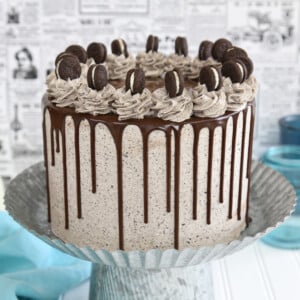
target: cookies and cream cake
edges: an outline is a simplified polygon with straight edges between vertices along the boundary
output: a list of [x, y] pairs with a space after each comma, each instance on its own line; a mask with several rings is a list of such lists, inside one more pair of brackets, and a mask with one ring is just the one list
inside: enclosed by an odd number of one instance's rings
[[128, 51], [126, 42], [119, 38], [112, 42], [112, 54], [107, 55], [106, 47], [100, 43], [91, 43], [86, 52], [81, 46], [72, 45], [57, 57], [55, 70], [47, 78], [47, 93], [43, 99], [44, 111], [43, 120], [44, 148], [48, 201], [48, 215], [53, 233], [64, 241], [97, 249], [118, 250], [139, 250], [196, 247], [228, 242], [238, 237], [247, 224], [252, 146], [254, 124], [255, 98], [257, 83], [253, 74], [253, 65], [245, 50], [235, 47], [227, 39], [220, 39], [215, 42], [204, 41], [200, 44], [198, 56], [194, 59], [188, 56], [187, 40], [181, 36], [176, 39], [175, 54], [167, 56], [158, 52], [158, 38], [151, 35], [147, 40], [145, 53], [139, 52], [136, 59]]

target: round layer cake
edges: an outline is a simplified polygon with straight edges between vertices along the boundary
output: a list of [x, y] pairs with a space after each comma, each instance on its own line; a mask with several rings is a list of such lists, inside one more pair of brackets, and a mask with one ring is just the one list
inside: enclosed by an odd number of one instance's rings
[[[75, 74], [78, 68], [69, 56], [65, 55], [56, 67], [56, 78], [52, 73], [50, 93], [43, 98], [44, 109], [43, 128], [49, 215], [52, 231], [63, 240], [77, 245], [112, 251], [117, 249], [138, 250], [197, 247], [227, 242], [237, 238], [248, 222], [248, 206], [254, 118], [254, 94], [243, 103], [231, 103], [237, 94], [247, 90], [242, 85], [252, 80], [250, 76], [242, 78], [239, 84], [232, 82], [230, 88], [236, 90], [233, 97], [228, 91], [228, 87], [220, 74], [223, 65], [202, 71], [199, 66], [200, 81], [186, 78], [184, 82], [178, 69], [163, 72], [172, 72], [165, 76], [165, 86], [161, 76], [148, 80], [146, 72], [146, 83], [140, 87], [144, 74], [139, 70], [127, 71], [124, 78], [109, 80], [109, 63], [102, 68], [88, 66], [87, 62], [81, 62], [81, 71], [87, 66], [91, 70], [82, 77], [67, 75], [69, 70]], [[162, 92], [169, 96], [174, 82], [174, 97], [164, 101], [171, 103], [178, 101], [183, 94], [189, 100], [185, 107], [192, 107], [189, 116], [184, 119], [169, 120], [159, 117], [157, 98]], [[113, 99], [107, 100], [105, 112], [95, 105], [90, 112], [82, 110], [82, 101], [86, 101], [86, 95], [94, 91], [97, 83], [110, 84], [115, 91]], [[143, 116], [124, 118], [119, 101], [126, 93], [126, 102], [137, 98], [146, 91], [152, 101]], [[221, 102], [224, 96], [226, 106], [218, 117], [199, 116], [199, 97], [194, 96], [199, 85], [207, 87], [200, 100], [206, 102], [200, 107], [206, 112], [213, 95], [219, 95], [216, 103]], [[74, 88], [68, 88], [63, 102], [58, 101], [57, 89], [66, 83]], [[229, 72], [228, 78], [235, 80], [238, 74]], [[105, 69], [108, 69], [108, 82], [105, 82]], [[100, 89], [95, 97], [102, 96]], [[179, 91], [180, 83], [182, 87], [181, 95]], [[238, 64], [245, 66], [239, 59]], [[210, 84], [213, 90], [208, 91]]]

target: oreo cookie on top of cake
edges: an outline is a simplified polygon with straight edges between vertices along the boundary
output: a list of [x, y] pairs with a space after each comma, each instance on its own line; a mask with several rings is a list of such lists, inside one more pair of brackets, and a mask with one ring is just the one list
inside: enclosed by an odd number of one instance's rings
[[246, 106], [248, 102], [253, 100], [255, 96], [257, 88], [257, 83], [256, 79], [252, 76], [253, 68], [253, 62], [248, 56], [244, 49], [236, 48], [231, 48], [226, 51], [224, 55], [223, 63], [221, 71], [224, 78], [224, 88], [227, 98], [228, 107], [226, 108], [230, 111], [238, 111], [242, 110]]
[[191, 62], [191, 58], [188, 54], [188, 46], [187, 39], [184, 37], [178, 36], [175, 41], [175, 53], [169, 55], [166, 60], [165, 65], [165, 71], [170, 71], [174, 69], [175, 68], [181, 71], [184, 77], [188, 75], [190, 68]]
[[212, 54], [212, 50], [214, 45], [213, 41], [205, 40], [200, 43], [198, 50], [198, 54], [193, 60], [190, 65], [190, 68], [187, 73], [187, 77], [188, 79], [197, 80], [199, 76], [199, 72], [204, 66], [211, 65], [220, 65], [220, 62], [215, 59]]
[[235, 46], [226, 39], [222, 38], [213, 42], [206, 40], [200, 43], [197, 56], [192, 62], [188, 54], [188, 45], [185, 37], [177, 37], [175, 43], [175, 53], [167, 57], [158, 51], [159, 47], [159, 38], [154, 35], [148, 35], [145, 52], [139, 52], [135, 60], [128, 52], [127, 45], [123, 39], [116, 39], [111, 42], [112, 55], [107, 55], [105, 44], [96, 42], [90, 43], [86, 51], [81, 45], [71, 45], [63, 52], [58, 55], [55, 61], [56, 70], [49, 75], [46, 81], [48, 88], [48, 93], [56, 105], [73, 107], [77, 112], [95, 114], [93, 115], [114, 113], [118, 115], [120, 120], [150, 117], [156, 117], [166, 120], [177, 122], [181, 122], [188, 119], [192, 116], [214, 118], [224, 115], [226, 111], [239, 111], [245, 108], [248, 102], [254, 99], [257, 88], [257, 82], [253, 74], [253, 63], [244, 49]]
[[136, 57], [136, 62], [137, 66], [138, 66], [144, 70], [145, 74], [146, 77], [149, 78], [156, 79], [162, 76], [164, 72], [164, 67], [166, 59], [165, 55], [158, 51], [159, 47], [159, 39], [158, 37], [153, 35], [149, 35], [147, 39], [146, 46], [146, 51], [144, 52], [139, 52]]
[[151, 92], [145, 87], [145, 75], [144, 71], [140, 68], [135, 68], [128, 71], [126, 77], [125, 83], [125, 87], [118, 90], [118, 95], [112, 105], [114, 112], [117, 114], [120, 121], [130, 119], [141, 119], [152, 114], [150, 110], [153, 105], [152, 96]]
[[[252, 74], [253, 64], [246, 51], [233, 45], [227, 39], [219, 39], [214, 42], [204, 41], [200, 44], [197, 58], [193, 62], [188, 55], [188, 46], [185, 38], [177, 37], [175, 44], [175, 53], [162, 62], [158, 53], [158, 37], [151, 35], [147, 38], [146, 51], [135, 60], [128, 52], [126, 42], [120, 38], [111, 43], [112, 54], [107, 55], [105, 45], [95, 42], [90, 44], [86, 50], [78, 45], [72, 45], [57, 57], [55, 69], [47, 78], [48, 94], [43, 99], [44, 108], [43, 125], [47, 190], [48, 194], [48, 216], [52, 231], [58, 238], [78, 246], [110, 250], [142, 250], [196, 247], [227, 243], [238, 238], [249, 222], [248, 213], [253, 134], [254, 130], [255, 108], [254, 98], [257, 84]], [[155, 56], [158, 63], [149, 64]]]
[[129, 54], [127, 47], [127, 43], [122, 39], [116, 39], [112, 41], [111, 46], [111, 50], [112, 54], [108, 55], [107, 60], [108, 69], [109, 73], [109, 79], [112, 80], [119, 80], [123, 81], [125, 79], [127, 72], [131, 69], [135, 67], [135, 60], [132, 55]]

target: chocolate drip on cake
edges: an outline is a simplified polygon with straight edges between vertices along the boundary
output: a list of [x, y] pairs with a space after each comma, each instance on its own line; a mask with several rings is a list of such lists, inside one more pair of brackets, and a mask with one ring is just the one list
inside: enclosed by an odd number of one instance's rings
[[210, 214], [211, 212], [211, 199], [212, 191], [211, 187], [212, 181], [212, 166], [213, 158], [214, 132], [215, 128], [220, 127], [222, 128], [222, 143], [220, 171], [220, 190], [219, 194], [220, 198], [220, 203], [223, 203], [223, 191], [224, 181], [225, 159], [226, 137], [226, 130], [227, 126], [228, 118], [220, 118], [217, 122], [217, 124], [196, 124], [198, 123], [192, 124], [194, 133], [193, 150], [193, 219], [197, 220], [198, 193], [198, 159], [199, 137], [200, 133], [202, 129], [207, 128], [209, 129], [208, 159], [207, 192], [207, 224], [210, 224], [211, 220]]
[[232, 219], [233, 200], [234, 188], [234, 183], [235, 169], [235, 159], [236, 147], [237, 129], [238, 129], [237, 126], [238, 118], [239, 114], [237, 114], [232, 117], [233, 125], [232, 147], [231, 150], [231, 164], [230, 179], [230, 183], [229, 202], [229, 207], [228, 218], [231, 219]]
[[225, 173], [224, 175], [225, 167], [225, 159], [226, 143], [227, 125], [227, 121], [221, 125], [222, 131], [222, 143], [221, 158], [221, 162], [220, 181], [220, 189], [219, 202], [222, 203], [223, 203], [224, 195], [224, 181]]
[[55, 158], [54, 143], [54, 129], [52, 126], [51, 131], [51, 165], [54, 166], [55, 164]]
[[179, 217], [180, 203], [179, 199], [180, 195], [180, 142], [181, 132], [182, 126], [180, 126], [174, 130], [175, 138], [175, 152], [174, 173], [174, 182], [175, 180], [174, 187], [174, 247], [175, 249], [179, 249], [179, 221], [180, 223]]
[[166, 200], [166, 204], [167, 212], [171, 212], [171, 136], [171, 128], [167, 128], [165, 132], [166, 138], [166, 195], [167, 199]]
[[252, 154], [253, 144], [254, 132], [255, 112], [255, 103], [253, 103], [250, 108], [251, 110], [251, 115], [249, 141], [248, 159], [247, 166], [247, 171], [246, 176], [248, 180], [248, 186], [246, 204], [246, 215], [245, 213], [246, 224], [248, 227], [249, 223], [249, 219], [250, 219], [248, 214], [249, 212], [249, 204], [250, 194], [251, 176], [251, 172]]
[[214, 142], [214, 129], [210, 128], [209, 131], [209, 138], [208, 157], [208, 162], [207, 181], [207, 201], [206, 210], [207, 208], [206, 216], [206, 220], [207, 224], [211, 224], [211, 205], [212, 189], [211, 184], [212, 186], [212, 168], [213, 158], [213, 154], [214, 148], [213, 150]]
[[77, 216], [78, 218], [82, 218], [82, 213], [81, 194], [81, 181], [80, 162], [80, 150], [79, 135], [79, 131], [81, 120], [73, 118], [75, 130], [74, 131], [74, 137], [75, 151], [76, 171], [76, 180], [77, 200]]
[[193, 219], [196, 220], [197, 218], [197, 207], [198, 199], [197, 195], [198, 191], [198, 149], [199, 141], [200, 127], [194, 125], [193, 128], [194, 132], [193, 151]]
[[65, 218], [65, 228], [68, 229], [69, 227], [69, 215], [68, 196], [68, 187], [67, 160], [66, 145], [65, 128], [65, 124], [63, 121], [63, 123], [60, 130], [61, 130], [62, 138], [62, 153], [63, 167], [64, 187], [64, 198]]
[[48, 162], [48, 156], [47, 141], [46, 124], [46, 120], [45, 115], [47, 110], [46, 106], [43, 111], [43, 122], [42, 126], [43, 130], [43, 141], [44, 149], [43, 147], [44, 157], [44, 164], [46, 171], [45, 177], [46, 181], [47, 202], [48, 209], [47, 212], [47, 216], [48, 222], [51, 222], [51, 208], [50, 204], [51, 204], [50, 198], [49, 183]]
[[[90, 145], [91, 163], [91, 173], [92, 189], [92, 193], [96, 193], [96, 160], [95, 137], [95, 128], [97, 123], [92, 120], [88, 120], [90, 127]], [[74, 120], [74, 115], [73, 118]]]
[[123, 133], [126, 126], [126, 124], [121, 123], [116, 126], [115, 127], [113, 123], [106, 123], [114, 139], [115, 145], [116, 145], [117, 157], [117, 168], [118, 190], [118, 199], [119, 231], [119, 248], [124, 251], [124, 236], [123, 215], [123, 166], [122, 161]]
[[241, 155], [240, 169], [239, 180], [239, 185], [238, 190], [239, 188], [238, 197], [238, 203], [237, 212], [238, 220], [241, 220], [241, 205], [242, 201], [243, 185], [243, 179], [244, 161], [244, 153], [246, 138], [246, 128], [247, 114], [248, 110], [244, 110], [243, 113], [243, 129], [242, 136]]
[[[68, 185], [66, 139], [65, 130], [65, 118], [68, 116], [72, 118], [74, 123], [75, 165], [76, 169], [77, 213], [78, 218], [82, 218], [81, 188], [80, 161], [80, 122], [85, 119], [88, 121], [90, 129], [90, 147], [92, 192], [96, 194], [96, 174], [97, 170], [96, 157], [96, 136], [95, 129], [97, 124], [103, 124], [108, 128], [116, 146], [117, 164], [118, 218], [119, 242], [119, 248], [123, 250], [126, 243], [124, 239], [123, 190], [123, 167], [122, 154], [124, 129], [129, 125], [137, 125], [142, 134], [143, 150], [143, 181], [144, 213], [144, 223], [147, 224], [149, 220], [148, 210], [149, 206], [149, 136], [152, 131], [161, 131], [165, 133], [166, 141], [166, 211], [171, 212], [171, 176], [172, 154], [172, 139], [174, 135], [174, 247], [178, 249], [180, 245], [180, 162], [181, 135], [182, 129], [186, 124], [192, 125], [194, 131], [193, 152], [193, 192], [192, 219], [197, 220], [198, 190], [198, 162], [199, 136], [202, 129], [209, 128], [207, 187], [206, 212], [206, 223], [211, 224], [211, 212], [213, 172], [214, 134], [217, 127], [222, 127], [222, 144], [220, 170], [220, 202], [223, 202], [226, 142], [226, 133], [228, 120], [232, 117], [233, 129], [231, 160], [228, 218], [232, 218], [232, 211], [233, 199], [235, 155], [237, 136], [237, 123], [240, 112], [228, 112], [223, 116], [215, 119], [199, 118], [193, 117], [186, 121], [178, 123], [151, 118], [146, 118], [142, 120], [129, 120], [125, 122], [119, 121], [116, 115], [109, 115], [93, 116], [89, 114], [78, 114], [71, 108], [57, 108], [45, 97], [44, 101], [45, 107], [43, 128], [44, 138], [44, 148], [48, 201], [48, 219], [51, 221], [49, 185], [48, 174], [47, 132], [45, 121], [45, 111], [49, 112], [51, 124], [50, 137], [51, 161], [55, 166], [54, 130], [58, 138], [55, 143], [57, 148], [59, 143], [59, 132], [61, 135], [62, 147], [62, 159], [64, 180], [63, 184], [64, 190], [65, 229], [69, 229]], [[254, 124], [254, 105], [250, 102], [243, 113], [242, 149], [241, 153], [240, 186], [243, 173], [247, 111], [251, 108], [251, 118], [249, 148], [249, 157], [247, 163], [248, 193], [247, 197], [249, 198], [252, 144]], [[239, 189], [239, 198], [238, 217], [240, 220], [242, 193], [242, 188]]]
[[[56, 152], [58, 153], [60, 152], [59, 141], [59, 132], [61, 133], [62, 141], [62, 161], [63, 165], [64, 195], [65, 222], [65, 228], [68, 229], [69, 227], [69, 218], [68, 195], [68, 190], [67, 167], [66, 149], [65, 126], [65, 116], [66, 116], [63, 111], [58, 112], [58, 113], [54, 116], [48, 108], [50, 114], [51, 126], [51, 150], [52, 164], [54, 167], [55, 163], [54, 143], [54, 139], [53, 134], [55, 130], [56, 138]], [[48, 174], [48, 169], [47, 172]], [[49, 194], [48, 197], [49, 199]]]
[[144, 163], [143, 170], [143, 177], [144, 195], [144, 223], [148, 223], [148, 140], [149, 134], [147, 131], [146, 133], [142, 133], [143, 141], [143, 165]]
[[60, 143], [59, 136], [59, 132], [56, 128], [55, 130], [56, 142], [56, 153], [60, 153]]

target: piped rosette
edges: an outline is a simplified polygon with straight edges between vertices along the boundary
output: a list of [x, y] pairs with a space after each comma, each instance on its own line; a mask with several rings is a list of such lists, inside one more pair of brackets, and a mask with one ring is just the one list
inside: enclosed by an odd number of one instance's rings
[[128, 53], [127, 46], [126, 42], [122, 39], [115, 39], [111, 44], [111, 48], [112, 54], [107, 56], [107, 64], [109, 75], [109, 79], [112, 80], [124, 80], [128, 71], [133, 68], [135, 67], [135, 61], [133, 57]]
[[150, 116], [151, 112], [150, 110], [153, 104], [152, 99], [152, 95], [150, 91], [145, 87], [145, 75], [144, 71], [140, 68], [136, 68], [128, 71], [126, 76], [125, 87], [118, 90], [118, 94], [116, 99], [112, 104], [113, 109], [115, 113], [119, 116], [118, 118], [120, 121], [130, 119], [142, 119], [146, 116]]
[[188, 56], [188, 46], [186, 38], [178, 36], [175, 41], [175, 53], [168, 56], [165, 62], [165, 70], [166, 72], [171, 71], [175, 69], [180, 70], [180, 71], [184, 77], [187, 77], [190, 71], [191, 65], [191, 61], [192, 61], [190, 56]]
[[82, 81], [80, 80], [81, 72], [81, 68], [80, 63], [77, 57], [71, 54], [66, 54], [64, 55], [60, 55], [56, 60], [56, 67], [54, 72], [49, 75], [46, 82], [48, 87], [47, 92], [50, 97], [55, 104], [60, 107], [67, 107], [65, 106], [74, 107], [78, 98], [78, 90], [82, 84]]
[[187, 78], [193, 80], [198, 80], [199, 78], [199, 73], [202, 68], [208, 65], [213, 65], [220, 66], [220, 63], [213, 58], [212, 55], [212, 50], [214, 43], [208, 40], [205, 40], [200, 43], [198, 51], [198, 56], [194, 58], [190, 65], [190, 68], [187, 74]]
[[250, 76], [253, 70], [253, 65], [251, 60], [247, 57], [240, 57], [238, 58], [232, 58], [224, 62], [222, 69], [222, 75], [225, 77], [224, 82], [224, 88], [226, 95], [228, 106], [228, 111], [238, 111], [243, 109], [247, 104], [247, 102], [253, 101], [255, 96], [257, 87], [255, 79], [252, 83]]
[[209, 66], [206, 66], [201, 69], [199, 77], [199, 82], [197, 86], [192, 90], [192, 98], [194, 105], [193, 110], [193, 114], [197, 117], [206, 117], [213, 118], [218, 117], [224, 114], [227, 108], [226, 96], [222, 87], [222, 76], [219, 68], [213, 65]]
[[63, 53], [68, 53], [73, 55], [77, 57], [80, 63], [81, 69], [81, 75], [82, 79], [86, 79], [86, 76], [88, 67], [87, 62], [88, 64], [88, 58], [86, 50], [81, 46], [79, 45], [71, 45], [64, 50], [66, 51], [60, 54], [63, 55], [65, 54]]
[[157, 117], [166, 120], [177, 122], [181, 122], [187, 119], [189, 119], [192, 114], [193, 108], [193, 104], [189, 93], [184, 87], [184, 79], [181, 71], [177, 69], [166, 72], [165, 79], [165, 87], [158, 89], [153, 92], [153, 97], [154, 105], [152, 109]]
[[161, 77], [164, 71], [164, 67], [166, 59], [165, 55], [159, 52], [158, 51], [159, 41], [157, 36], [149, 35], [147, 39], [146, 46], [146, 51], [144, 52], [139, 52], [136, 57], [136, 63], [139, 67], [143, 69], [147, 78], [154, 78]]
[[117, 93], [114, 87], [108, 83], [108, 77], [106, 68], [100, 64], [94, 64], [89, 67], [87, 74], [87, 84], [81, 86], [78, 92], [78, 100], [75, 107], [76, 112], [81, 113], [89, 113], [95, 115], [103, 114], [107, 114], [111, 112], [112, 108], [111, 103], [116, 100]]

